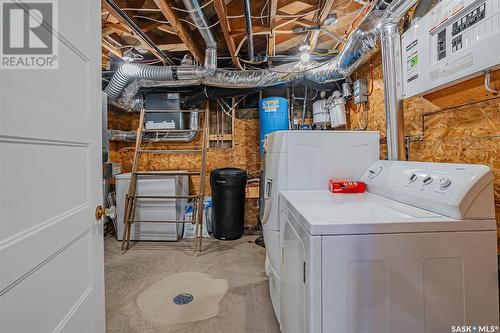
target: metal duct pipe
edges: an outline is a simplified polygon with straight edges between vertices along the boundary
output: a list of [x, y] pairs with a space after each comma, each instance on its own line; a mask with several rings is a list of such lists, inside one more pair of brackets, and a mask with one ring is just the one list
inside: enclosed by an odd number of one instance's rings
[[[199, 132], [197, 131], [199, 128], [199, 112], [192, 112], [190, 119], [190, 129], [183, 133], [179, 132], [169, 133], [165, 135], [158, 137], [150, 138], [144, 137], [142, 141], [145, 142], [179, 142], [186, 143], [194, 141], [198, 136]], [[137, 135], [136, 131], [108, 130], [108, 136], [110, 141], [116, 141], [129, 142], [136, 141], [136, 137]]]
[[399, 24], [392, 24], [384, 27], [382, 38], [382, 54], [384, 81], [384, 95], [385, 103], [387, 147], [388, 157], [389, 160], [399, 160], [404, 159], [405, 154], [404, 145], [404, 125], [403, 106], [401, 88], [401, 43], [399, 29]]
[[419, 0], [396, 0], [390, 3], [384, 13], [383, 18], [383, 25], [392, 24], [390, 23], [398, 24], [403, 16], [414, 6], [417, 4]]
[[124, 64], [118, 68], [104, 91], [108, 94], [108, 101], [115, 101], [121, 94], [131, 79], [142, 79], [162, 81], [193, 80], [200, 80], [203, 76], [203, 68], [196, 66], [154, 66], [138, 64]]
[[384, 79], [384, 88], [387, 140], [388, 160], [404, 160], [406, 156], [404, 142], [404, 122], [403, 105], [401, 56], [402, 58], [400, 27], [399, 23], [403, 15], [419, 1], [417, 0], [395, 0], [386, 10], [383, 17], [381, 41], [382, 47], [382, 55]]
[[345, 46], [338, 56], [326, 62], [321, 66], [305, 72], [305, 79], [319, 83], [326, 83], [340, 80], [350, 76], [356, 68], [367, 62], [378, 50], [378, 42], [380, 34], [380, 27], [382, 18], [384, 11], [376, 6], [361, 22], [354, 32], [351, 35]]
[[198, 29], [205, 43], [206, 48], [205, 53], [205, 57], [204, 66], [206, 70], [211, 71], [215, 70], [217, 66], [217, 42], [209, 26], [208, 20], [201, 8], [198, 0], [182, 0], [187, 10], [189, 10], [189, 14], [195, 25], [198, 26]]
[[249, 59], [252, 61], [254, 60], [254, 51], [253, 34], [251, 12], [250, 0], [243, 0], [244, 4], [244, 13], [246, 25], [246, 29], [248, 48]]
[[421, 0], [415, 9], [412, 19], [412, 22], [416, 22], [429, 12], [438, 2], [439, 4], [439, 0]]
[[202, 28], [198, 29], [201, 35], [205, 42], [206, 48], [217, 48], [217, 42], [212, 32], [209, 27], [208, 20], [203, 11], [200, 7], [199, 0], [183, 0], [184, 5], [189, 12], [189, 14], [195, 25]]
[[[153, 138], [143, 137], [142, 142], [173, 142], [188, 143], [194, 141], [200, 132], [194, 131], [192, 132], [186, 132], [186, 134], [172, 133], [168, 136], [164, 136], [157, 138]], [[109, 141], [132, 142], [136, 142], [136, 131], [108, 130]]]

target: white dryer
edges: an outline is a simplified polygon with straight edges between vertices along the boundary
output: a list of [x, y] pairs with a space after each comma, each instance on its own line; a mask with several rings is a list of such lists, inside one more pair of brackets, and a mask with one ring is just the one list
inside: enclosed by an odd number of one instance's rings
[[368, 192], [360, 194], [333, 194], [328, 191], [285, 191], [280, 194], [282, 229], [282, 269], [281, 326], [284, 333], [331, 332], [354, 333], [438, 333], [453, 332], [453, 326], [483, 327], [483, 332], [498, 332], [491, 329], [499, 325], [498, 314], [497, 240], [493, 192], [493, 174], [487, 166], [387, 161], [378, 161], [363, 176]]
[[264, 144], [264, 154], [261, 178], [261, 185], [260, 214], [266, 246], [266, 272], [269, 277], [270, 293], [275, 312], [279, 321], [280, 287], [280, 230], [278, 218], [278, 195], [281, 190], [327, 189], [329, 178], [360, 179], [367, 168], [379, 159], [379, 132], [323, 131], [279, 131], [268, 135]]

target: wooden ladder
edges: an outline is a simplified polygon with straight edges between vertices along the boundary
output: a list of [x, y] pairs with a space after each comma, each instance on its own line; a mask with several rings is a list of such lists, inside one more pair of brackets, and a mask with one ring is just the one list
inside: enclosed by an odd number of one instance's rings
[[[194, 251], [199, 253], [202, 249], [203, 219], [203, 204], [205, 192], [206, 165], [208, 142], [208, 115], [209, 109], [207, 104], [204, 111], [198, 110], [149, 110], [141, 109], [132, 169], [128, 192], [125, 201], [124, 228], [121, 249], [125, 251], [129, 249], [131, 233], [131, 224], [136, 223], [187, 223], [196, 224], [195, 231], [195, 238]], [[137, 201], [141, 199], [153, 199], [170, 200], [185, 199], [192, 200], [192, 216], [191, 220], [135, 220]], [[137, 185], [138, 179], [142, 176], [152, 176], [150, 175], [171, 177], [174, 176], [188, 176], [189, 181], [191, 176], [199, 176], [199, 192], [193, 195], [137, 195]], [[163, 170], [147, 171], [139, 170], [138, 166], [141, 154], [201, 154], [201, 170]], [[145, 112], [161, 113], [198, 112], [203, 114], [203, 129], [191, 129], [187, 130], [179, 129], [145, 129], [144, 124]], [[189, 133], [196, 132], [202, 133], [202, 140], [201, 149], [143, 149], [142, 144], [144, 134], [149, 133]]]

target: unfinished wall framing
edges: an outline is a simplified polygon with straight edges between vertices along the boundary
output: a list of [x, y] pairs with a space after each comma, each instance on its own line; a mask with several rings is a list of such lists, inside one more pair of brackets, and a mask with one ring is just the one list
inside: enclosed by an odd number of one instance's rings
[[[211, 170], [223, 167], [234, 167], [249, 170], [249, 177], [258, 177], [260, 169], [259, 134], [259, 119], [238, 120], [234, 121], [234, 148], [209, 148], [207, 158], [207, 195], [211, 195], [209, 175]], [[185, 169], [195, 170], [201, 167], [201, 155], [153, 155], [149, 156], [143, 155], [140, 160], [139, 169], [146, 170]], [[131, 172], [134, 151], [134, 142], [110, 142], [110, 161], [120, 163], [122, 173]], [[108, 127], [112, 129], [125, 130], [129, 131], [137, 129], [139, 118], [138, 113], [124, 112], [111, 108], [108, 112]], [[258, 210], [256, 198], [246, 200], [245, 227], [253, 230], [257, 225]], [[190, 143], [148, 143], [143, 146], [154, 145], [154, 149], [189, 149], [200, 145], [200, 138]], [[189, 185], [193, 191], [199, 182], [193, 176], [193, 183]]]

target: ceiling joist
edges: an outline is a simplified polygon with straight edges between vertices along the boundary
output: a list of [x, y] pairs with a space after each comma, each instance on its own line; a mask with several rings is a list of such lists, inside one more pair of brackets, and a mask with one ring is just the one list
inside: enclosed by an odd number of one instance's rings
[[275, 50], [275, 35], [274, 31], [276, 27], [276, 17], [278, 4], [278, 0], [269, 0], [269, 26], [271, 33], [268, 39], [267, 50], [267, 56], [270, 57], [274, 56]]
[[120, 58], [123, 58], [123, 51], [120, 49], [114, 46], [109, 42], [103, 38], [101, 43], [102, 47], [112, 54]]
[[122, 24], [116, 23], [107, 23], [103, 26], [102, 30], [102, 34], [103, 36], [107, 36], [113, 33], [121, 34], [123, 33], [131, 35], [130, 34], [130, 30], [126, 29]]
[[224, 36], [233, 64], [237, 67], [239, 66], [238, 61], [236, 54], [236, 48], [234, 40], [230, 34], [230, 32], [227, 17], [227, 9], [224, 0], [214, 0], [214, 5], [220, 24], [220, 26]]
[[[317, 25], [322, 26], [330, 13], [333, 7], [335, 0], [326, 0], [322, 8], [317, 16]], [[314, 31], [313, 31], [310, 37], [310, 43], [311, 50], [314, 50], [316, 47], [320, 33], [320, 30], [316, 30]]]
[[196, 60], [200, 63], [202, 63], [204, 58], [201, 50], [199, 46], [195, 41], [190, 30], [186, 26], [179, 18], [173, 9], [170, 5], [166, 0], [154, 0], [155, 3], [176, 33], [177, 34]]
[[[253, 42], [258, 54], [266, 54], [268, 58], [268, 65], [272, 65], [272, 57], [278, 55], [297, 55], [298, 46], [306, 42], [313, 48], [329, 50], [337, 49], [331, 35], [343, 35], [350, 30], [354, 18], [359, 16], [359, 10], [364, 6], [355, 1], [344, 4], [346, 0], [272, 0], [252, 0], [253, 32], [255, 36], [262, 36]], [[184, 22], [185, 19], [189, 20], [189, 13], [178, 11], [175, 7], [183, 6], [181, 0], [103, 0], [103, 12], [110, 14], [103, 16], [102, 34], [105, 39], [103, 49], [106, 54], [119, 57], [125, 49], [121, 45], [137, 44], [128, 37], [137, 38], [150, 52], [146, 53], [149, 57], [159, 51], [171, 63], [166, 53], [180, 53], [175, 55], [178, 60], [188, 51], [201, 64], [204, 58], [204, 44], [197, 30]], [[219, 54], [230, 56], [230, 60], [235, 67], [239, 68], [238, 53], [247, 37], [242, 1], [214, 0], [210, 6], [204, 6], [203, 10], [213, 23], [218, 19], [219, 23], [210, 28], [218, 36]], [[324, 27], [330, 36], [324, 35], [320, 29], [302, 33], [296, 28], [323, 26], [329, 14], [334, 11], [338, 14], [338, 20], [334, 26]], [[126, 7], [130, 15], [126, 15], [121, 11]], [[140, 36], [149, 40], [149, 45], [142, 40]], [[208, 4], [209, 0], [200, 0], [200, 3]], [[138, 10], [154, 10], [142, 13]], [[140, 33], [135, 30], [140, 28]]]
[[115, 9], [115, 8], [106, 1], [102, 1], [102, 5], [103, 9], [107, 11], [113, 18], [119, 22], [121, 26], [125, 28], [129, 33], [131, 35], [140, 40], [140, 41], [144, 46], [146, 48], [159, 59], [163, 61], [165, 60], [165, 55], [160, 52], [156, 49], [150, 45], [150, 43], [139, 34], [136, 34], [134, 30], [127, 20], [122, 17]]

